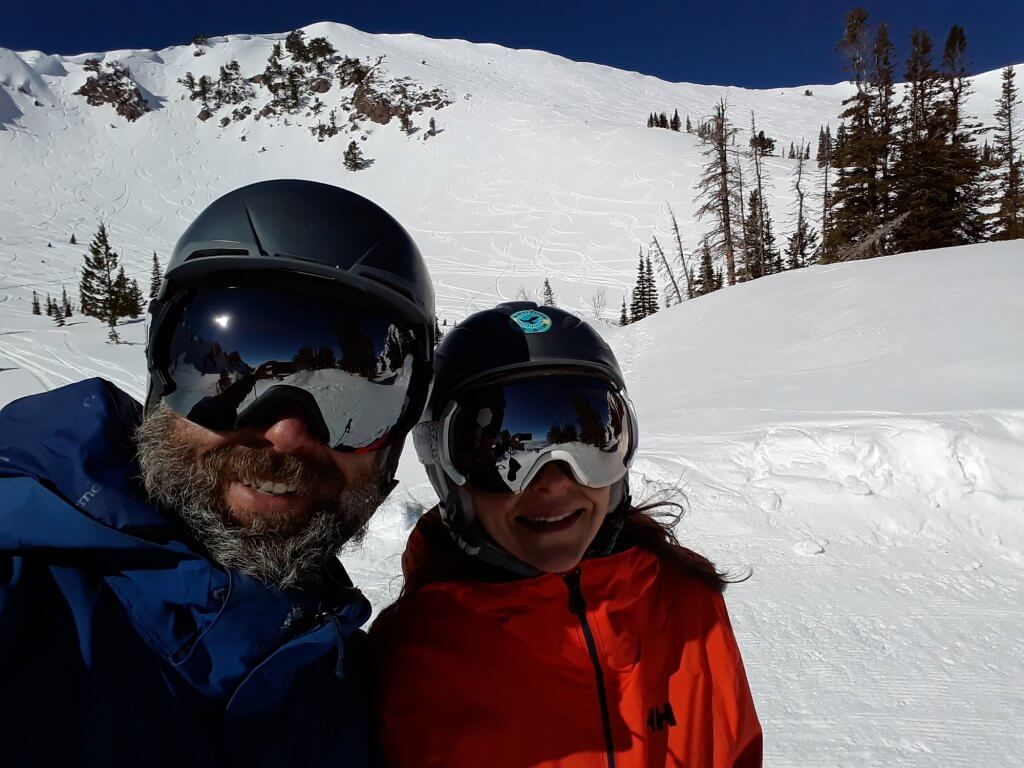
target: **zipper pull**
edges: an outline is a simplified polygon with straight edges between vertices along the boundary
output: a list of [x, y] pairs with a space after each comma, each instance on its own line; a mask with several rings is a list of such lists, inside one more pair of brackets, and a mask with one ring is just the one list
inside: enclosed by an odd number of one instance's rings
[[571, 613], [582, 617], [586, 611], [586, 604], [581, 587], [581, 574], [579, 568], [563, 576], [569, 592], [569, 599], [568, 608]]

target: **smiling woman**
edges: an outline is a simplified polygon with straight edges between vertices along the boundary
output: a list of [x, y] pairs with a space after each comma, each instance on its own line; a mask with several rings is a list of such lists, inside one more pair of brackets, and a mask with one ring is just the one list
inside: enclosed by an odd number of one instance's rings
[[630, 768], [681, 765], [753, 767], [761, 764], [761, 732], [722, 596], [725, 580], [708, 560], [679, 545], [671, 528], [630, 503], [629, 469], [638, 444], [636, 418], [615, 356], [594, 330], [567, 311], [512, 302], [469, 317], [446, 337], [435, 356], [435, 379], [425, 419], [414, 430], [417, 452], [442, 503], [423, 517], [410, 538], [403, 561], [406, 582], [402, 597], [381, 615], [370, 633], [375, 645], [375, 688], [383, 741], [390, 766], [606, 767]]

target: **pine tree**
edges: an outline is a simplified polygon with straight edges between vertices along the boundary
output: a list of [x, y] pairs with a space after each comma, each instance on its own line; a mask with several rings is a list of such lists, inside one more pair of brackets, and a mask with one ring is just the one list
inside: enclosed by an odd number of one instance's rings
[[149, 294], [150, 299], [156, 299], [158, 295], [162, 280], [162, 270], [156, 253], [154, 250], [153, 257], [151, 275], [151, 280]]
[[113, 328], [118, 316], [118, 296], [115, 285], [115, 281], [119, 264], [119, 255], [111, 248], [105, 224], [101, 223], [97, 232], [89, 246], [81, 273], [80, 292], [81, 311], [85, 314], [102, 320]]
[[291, 67], [286, 71], [285, 82], [286, 86], [285, 89], [286, 98], [285, 103], [287, 109], [291, 111], [297, 111], [301, 106], [302, 99], [303, 73], [298, 67]]
[[56, 305], [49, 293], [48, 292], [46, 299], [46, 314], [51, 318], [55, 316], [56, 312]]
[[305, 63], [310, 61], [309, 53], [305, 39], [305, 34], [301, 29], [292, 31], [286, 36], [285, 43], [285, 49], [290, 55], [294, 61]]
[[788, 155], [788, 159], [795, 159], [796, 155], [795, 154], [795, 147], [793, 142], [791, 142]]
[[693, 133], [693, 128], [689, 117], [687, 114], [685, 122], [685, 129], [687, 133]]
[[633, 286], [629, 311], [631, 322], [635, 322], [642, 319], [646, 316], [645, 309], [645, 300], [644, 296], [645, 286], [645, 270], [642, 250], [641, 248], [638, 258], [637, 276]]
[[[893, 196], [892, 165], [896, 142], [896, 128], [899, 118], [900, 108], [895, 99], [894, 47], [889, 36], [887, 24], [880, 24], [876, 30], [873, 46], [869, 81], [872, 97], [870, 116], [873, 132], [872, 152], [874, 165], [875, 188], [871, 196], [876, 206], [875, 219], [882, 226], [890, 225], [893, 220]], [[878, 237], [877, 251], [883, 255], [893, 252], [889, 236]]]
[[74, 233], [72, 233], [69, 243], [73, 245], [77, 244], [77, 241]]
[[812, 261], [817, 244], [818, 233], [810, 227], [808, 220], [804, 219], [800, 223], [795, 231], [791, 234], [786, 246], [786, 269], [797, 269], [808, 265]]
[[676, 109], [672, 118], [670, 122], [670, 129], [677, 132], [680, 131], [681, 126], [681, 122], [678, 114], [678, 110]]
[[751, 111], [751, 126], [750, 155], [754, 171], [754, 188], [749, 199], [747, 218], [743, 222], [743, 251], [745, 259], [745, 279], [753, 279], [771, 273], [777, 253], [774, 249], [774, 237], [766, 201], [766, 191], [771, 185], [770, 179], [764, 166], [762, 157], [766, 150], [764, 134], [756, 128], [754, 113]]
[[649, 128], [654, 127], [654, 118], [653, 113], [649, 113], [649, 115], [647, 121], [647, 127]]
[[133, 278], [128, 285], [128, 290], [125, 297], [125, 314], [132, 318], [137, 318], [143, 313], [145, 306], [145, 299], [140, 285], [137, 280]]
[[349, 144], [343, 156], [343, 161], [345, 168], [351, 171], [357, 171], [362, 170], [368, 167], [368, 163], [357, 143], [353, 140]]
[[912, 34], [912, 47], [907, 63], [904, 106], [898, 143], [898, 156], [893, 166], [894, 214], [902, 220], [894, 235], [894, 247], [901, 252], [937, 247], [943, 243], [943, 234], [934, 228], [940, 216], [944, 198], [936, 177], [943, 165], [945, 122], [940, 102], [941, 90], [940, 76], [932, 63], [932, 41], [925, 31], [915, 30]]
[[834, 143], [831, 135], [830, 126], [831, 125], [820, 127], [816, 158], [819, 168], [824, 167], [826, 161], [831, 164], [834, 153]]
[[275, 98], [272, 103], [276, 103], [278, 92], [285, 86], [285, 73], [282, 61], [283, 55], [281, 44], [279, 42], [274, 44], [266, 66], [262, 76], [262, 83]]
[[542, 296], [542, 304], [546, 306], [556, 306], [556, 299], [550, 284], [549, 279], [545, 277]]
[[830, 132], [830, 126], [826, 126], [819, 142], [819, 151], [817, 163], [821, 171], [820, 193], [821, 201], [821, 217], [820, 221], [821, 243], [817, 258], [822, 263], [828, 263], [832, 261], [833, 255], [827, 244], [829, 231], [831, 226], [830, 221], [831, 198], [830, 191], [830, 173], [832, 166], [833, 145]]
[[130, 300], [130, 285], [123, 264], [121, 264], [114, 279], [113, 291], [114, 316], [118, 318], [129, 315], [128, 311]]
[[41, 308], [38, 296], [35, 290], [32, 294], [31, 313], [34, 315], [41, 315]]
[[55, 303], [53, 317], [57, 326], [62, 327], [66, 325], [65, 316], [62, 307], [58, 304]]
[[851, 73], [856, 92], [843, 101], [844, 109], [841, 114], [840, 139], [837, 143], [834, 161], [837, 171], [832, 198], [832, 225], [827, 233], [828, 249], [832, 252], [843, 252], [867, 239], [880, 225], [878, 195], [875, 134], [872, 119], [874, 96], [868, 79], [869, 55], [867, 12], [862, 8], [856, 8], [847, 15], [845, 33], [838, 47], [847, 58], [846, 69]]
[[742, 268], [738, 279], [742, 281], [746, 278], [747, 265], [751, 262], [750, 249], [753, 243], [748, 243], [745, 233], [745, 224], [747, 217], [745, 207], [747, 203], [746, 198], [746, 189], [743, 170], [744, 163], [738, 142], [734, 140], [732, 146], [732, 156], [735, 179], [734, 198], [734, 212], [736, 219], [735, 241], [738, 252], [736, 256]]
[[73, 309], [67, 294], [66, 287], [62, 285], [62, 289], [61, 312], [64, 318], [70, 318], [73, 314]]
[[966, 65], [966, 39], [961, 28], [954, 26], [951, 30], [944, 50], [941, 73], [931, 63], [931, 42], [926, 33], [917, 30], [912, 37], [912, 49], [907, 69], [908, 94], [898, 159], [894, 166], [895, 203], [893, 209], [900, 221], [894, 232], [894, 244], [901, 251], [920, 250], [977, 242], [985, 236], [985, 225], [981, 210], [985, 203], [981, 183], [981, 161], [974, 138], [980, 128], [965, 115], [964, 100], [968, 93]]
[[721, 275], [715, 271], [713, 261], [710, 244], [706, 238], [702, 243], [701, 250], [700, 274], [696, 281], [698, 296], [708, 294], [721, 288]]
[[195, 95], [195, 99], [199, 101], [204, 110], [210, 110], [210, 101], [213, 91], [212, 82], [208, 76], [204, 75], [198, 79]]
[[762, 224], [763, 228], [762, 237], [764, 241], [764, 275], [776, 274], [784, 270], [780, 252], [777, 246], [774, 231], [774, 225], [770, 210], [766, 202], [762, 199]]
[[627, 314], [627, 311], [625, 298], [623, 298], [621, 308], [619, 323], [620, 326], [624, 326], [629, 324], [629, 318]]
[[330, 42], [324, 37], [311, 38], [307, 46], [308, 57], [312, 62], [318, 74], [324, 74], [328, 65], [335, 61], [336, 50]]
[[992, 215], [993, 239], [1006, 240], [1024, 237], [1024, 180], [1022, 176], [1022, 162], [1018, 149], [1017, 119], [1016, 112], [1020, 104], [1014, 80], [1016, 72], [1012, 66], [1007, 66], [1002, 72], [1000, 97], [997, 102], [993, 158], [997, 211]]
[[982, 132], [982, 126], [965, 111], [971, 92], [968, 76], [966, 52], [967, 41], [963, 28], [954, 24], [948, 35], [942, 62], [942, 77], [945, 91], [943, 109], [946, 120], [946, 134], [943, 177], [944, 184], [946, 241], [951, 244], [968, 244], [983, 241], [987, 236], [987, 222], [982, 210], [988, 203], [982, 181], [984, 170], [976, 139]]
[[760, 224], [757, 210], [760, 206], [760, 200], [756, 188], [749, 193], [749, 197], [746, 203], [746, 211], [740, 215], [742, 226], [740, 237], [742, 244], [743, 261], [739, 279], [743, 282], [761, 277], [763, 273], [761, 267], [763, 260], [760, 250], [760, 238], [759, 234]]
[[435, 315], [434, 330], [434, 343], [435, 349], [441, 341], [444, 335], [439, 324], [436, 316]]
[[786, 252], [787, 260], [786, 269], [797, 269], [805, 266], [811, 261], [817, 242], [817, 233], [810, 227], [807, 214], [808, 210], [806, 203], [807, 191], [805, 187], [805, 164], [807, 160], [805, 147], [801, 146], [797, 152], [796, 165], [794, 169], [792, 187], [794, 198], [794, 229], [787, 243]]
[[713, 228], [707, 237], [713, 241], [714, 247], [724, 252], [728, 285], [736, 283], [735, 256], [735, 240], [733, 230], [733, 202], [735, 194], [736, 171], [729, 159], [729, 147], [735, 132], [728, 118], [726, 105], [723, 99], [714, 109], [712, 117], [706, 122], [701, 134], [705, 164], [696, 186], [699, 205], [696, 217], [700, 220], [710, 217], [713, 221]]
[[650, 254], [648, 253], [645, 267], [646, 271], [645, 280], [645, 316], [651, 316], [659, 310], [658, 295], [657, 285], [652, 265]]

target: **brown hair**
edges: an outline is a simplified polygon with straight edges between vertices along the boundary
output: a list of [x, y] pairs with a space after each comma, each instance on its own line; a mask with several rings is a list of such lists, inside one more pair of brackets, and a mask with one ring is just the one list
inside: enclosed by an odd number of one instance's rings
[[674, 566], [720, 592], [729, 584], [744, 581], [750, 577], [749, 573], [741, 578], [733, 578], [718, 569], [708, 558], [682, 546], [674, 530], [684, 513], [685, 507], [678, 502], [667, 500], [658, 500], [630, 506], [624, 517], [619, 538], [620, 546], [636, 546], [648, 550], [661, 561]]

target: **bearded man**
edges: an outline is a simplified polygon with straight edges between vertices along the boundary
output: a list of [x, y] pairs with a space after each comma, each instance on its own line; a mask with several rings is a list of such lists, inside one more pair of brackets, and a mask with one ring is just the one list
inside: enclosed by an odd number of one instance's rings
[[348, 580], [337, 553], [358, 537], [391, 489], [404, 438], [422, 411], [429, 379], [434, 323], [433, 291], [423, 259], [405, 230], [376, 204], [344, 190], [313, 182], [277, 180], [255, 184], [224, 195], [200, 214], [177, 243], [157, 298], [152, 304], [147, 355], [149, 379], [145, 408], [108, 382], [96, 378], [16, 401], [0, 411], [0, 748], [3, 765], [242, 765], [363, 766], [375, 761], [363, 675], [363, 632], [370, 605]]

